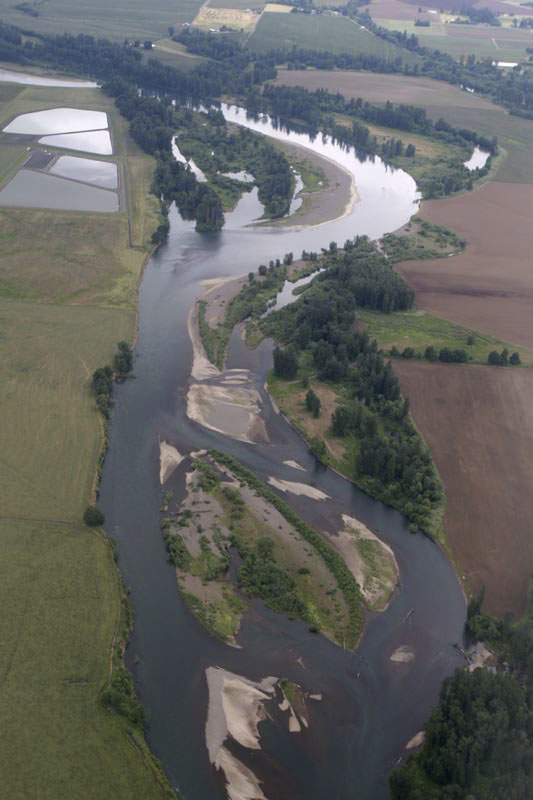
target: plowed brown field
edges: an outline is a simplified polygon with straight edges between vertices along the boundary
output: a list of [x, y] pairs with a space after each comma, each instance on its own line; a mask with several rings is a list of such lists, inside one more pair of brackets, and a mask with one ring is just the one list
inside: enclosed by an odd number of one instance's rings
[[509, 609], [520, 615], [525, 609], [528, 583], [533, 570], [533, 370], [475, 366], [442, 365], [419, 362], [396, 361], [394, 365], [403, 392], [410, 397], [413, 416], [432, 451], [446, 490], [447, 504], [445, 527], [448, 540], [474, 592], [486, 585], [485, 610], [501, 615]]
[[468, 241], [466, 251], [460, 256], [439, 260], [411, 262], [398, 265], [398, 269], [416, 291], [416, 305], [437, 315], [512, 343], [533, 347], [533, 185], [489, 182], [473, 192], [449, 199], [424, 202], [421, 213], [424, 219], [446, 226]]

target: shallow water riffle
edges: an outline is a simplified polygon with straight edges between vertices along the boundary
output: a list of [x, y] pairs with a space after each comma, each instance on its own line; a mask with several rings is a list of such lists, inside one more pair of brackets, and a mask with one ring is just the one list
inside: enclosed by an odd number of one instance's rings
[[[385, 166], [380, 160], [360, 161], [349, 149], [306, 135], [309, 148], [328, 146], [328, 152], [353, 173], [360, 199], [345, 218], [311, 228], [252, 228], [230, 224], [219, 233], [199, 234], [172, 209], [169, 241], [148, 263], [139, 292], [140, 314], [134, 368], [136, 379], [116, 387], [109, 447], [103, 470], [100, 499], [109, 533], [117, 541], [120, 567], [131, 593], [135, 622], [129, 653], [138, 692], [148, 714], [147, 740], [184, 800], [214, 800], [227, 797], [223, 775], [210, 763], [204, 734], [208, 711], [207, 668], [219, 667], [257, 683], [269, 676], [286, 677], [323, 700], [309, 702], [309, 728], [291, 734], [280, 710], [258, 725], [261, 750], [252, 750], [227, 739], [230, 754], [256, 775], [266, 798], [366, 800], [387, 798], [387, 776], [410, 738], [421, 729], [438, 694], [441, 680], [463, 662], [453, 643], [460, 641], [465, 619], [465, 601], [454, 571], [441, 550], [422, 534], [412, 535], [402, 515], [358, 491], [350, 482], [317, 464], [300, 438], [274, 410], [264, 389], [265, 376], [272, 363], [272, 343], [266, 340], [254, 351], [247, 350], [236, 331], [231, 339], [228, 367], [248, 369], [247, 381], [256, 391], [269, 442], [252, 444], [229, 438], [186, 417], [186, 398], [191, 375], [192, 349], [187, 327], [188, 312], [203, 290], [203, 279], [245, 274], [289, 251], [313, 250], [364, 232], [375, 238], [406, 223], [419, 204], [412, 178]], [[210, 637], [192, 618], [178, 593], [174, 568], [169, 564], [160, 527], [160, 440], [186, 455], [201, 448], [217, 448], [233, 455], [265, 482], [272, 476], [281, 481], [307, 483], [328, 497], [318, 500], [288, 492], [280, 495], [306, 522], [332, 535], [344, 525], [342, 514], [359, 519], [393, 549], [400, 570], [400, 584], [384, 614], [370, 614], [358, 649], [352, 653], [309, 631], [304, 623], [287, 620], [254, 600], [238, 635], [239, 650]], [[187, 457], [174, 471], [164, 488], [173, 492], [171, 511], [184, 495], [185, 475], [191, 464]], [[402, 646], [415, 656], [409, 662], [390, 660]]]

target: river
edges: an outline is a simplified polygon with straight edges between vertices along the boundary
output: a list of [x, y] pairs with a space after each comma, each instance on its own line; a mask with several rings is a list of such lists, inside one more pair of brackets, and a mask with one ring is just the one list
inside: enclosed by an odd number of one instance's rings
[[[199, 234], [172, 209], [169, 241], [149, 260], [139, 292], [139, 328], [134, 365], [135, 379], [116, 387], [108, 453], [105, 460], [99, 504], [105, 512], [107, 532], [118, 542], [119, 566], [130, 590], [135, 626], [128, 653], [139, 695], [147, 710], [147, 741], [184, 800], [223, 800], [226, 796], [223, 778], [210, 765], [205, 744], [207, 705], [206, 667], [216, 665], [256, 680], [271, 675], [287, 677], [324, 698], [310, 707], [310, 729], [298, 735], [283, 732], [273, 720], [260, 723], [263, 751], [246, 752], [238, 744], [231, 748], [262, 780], [267, 800], [379, 799], [388, 797], [387, 774], [404, 753], [405, 742], [423, 727], [443, 678], [463, 663], [454, 643], [461, 640], [465, 617], [465, 601], [454, 571], [440, 549], [422, 534], [411, 534], [402, 515], [373, 500], [338, 475], [317, 465], [296, 433], [274, 411], [262, 387], [271, 362], [271, 345], [266, 341], [255, 351], [247, 351], [237, 335], [232, 336], [228, 365], [250, 368], [262, 397], [264, 416], [271, 441], [267, 446], [236, 442], [186, 419], [185, 400], [191, 371], [192, 349], [187, 330], [187, 313], [202, 290], [202, 279], [244, 274], [289, 251], [314, 250], [365, 233], [374, 238], [403, 225], [418, 208], [415, 182], [406, 173], [388, 167], [378, 158], [360, 161], [353, 150], [320, 135], [286, 131], [267, 118], [247, 120], [244, 111], [224, 105], [225, 118], [308, 148], [335, 161], [353, 174], [360, 199], [342, 218], [311, 228], [254, 228], [247, 225], [261, 210], [256, 191], [245, 194], [220, 233]], [[288, 621], [254, 600], [239, 635], [240, 650], [213, 639], [193, 620], [178, 594], [174, 569], [168, 562], [160, 528], [159, 439], [172, 442], [182, 454], [208, 446], [228, 451], [264, 480], [270, 475], [293, 481], [306, 480], [331, 497], [321, 503], [288, 494], [283, 497], [308, 522], [328, 530], [339, 526], [341, 512], [357, 517], [394, 548], [402, 581], [386, 613], [368, 616], [362, 642], [352, 654], [309, 632], [304, 624]], [[183, 495], [185, 462], [168, 482], [178, 502]], [[414, 651], [414, 660], [403, 665], [390, 661], [391, 654], [402, 644]], [[306, 476], [283, 464], [294, 459], [307, 470]]]

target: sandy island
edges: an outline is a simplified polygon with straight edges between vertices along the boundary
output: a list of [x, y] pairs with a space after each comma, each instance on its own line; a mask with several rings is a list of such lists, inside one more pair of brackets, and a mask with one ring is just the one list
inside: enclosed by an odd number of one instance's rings
[[[347, 566], [357, 581], [366, 604], [372, 611], [381, 612], [387, 609], [393, 593], [399, 581], [399, 569], [393, 550], [360, 521], [345, 514], [341, 516], [345, 527], [334, 535], [326, 534], [329, 542], [342, 556]], [[360, 547], [360, 543], [365, 543]]]
[[281, 491], [305, 496], [318, 501], [329, 499], [329, 495], [316, 488], [306, 484], [288, 481], [269, 476], [268, 479], [268, 483], [275, 488]]
[[160, 441], [160, 483], [164, 484], [183, 460], [184, 458], [175, 447], [164, 441]]
[[267, 718], [265, 703], [275, 697], [275, 686], [278, 679], [274, 677], [268, 677], [259, 682], [254, 682], [243, 677], [217, 667], [209, 667], [206, 672], [209, 695], [208, 713], [205, 730], [207, 749], [211, 763], [225, 772], [229, 800], [266, 800], [259, 783], [252, 771], [231, 754], [223, 744], [229, 736], [244, 747], [256, 750], [260, 749], [258, 727], [259, 722]]
[[[191, 383], [187, 396], [187, 416], [204, 427], [232, 438], [250, 443], [268, 442], [269, 438], [261, 415], [262, 403], [259, 392], [251, 379], [249, 371], [237, 369], [222, 372], [208, 360], [201, 340], [198, 323], [197, 305], [195, 304], [188, 316], [188, 330], [193, 349], [193, 362], [191, 374], [194, 381], [210, 381], [199, 383]], [[202, 298], [226, 286], [225, 300], [215, 304], [208, 303], [206, 317], [209, 312], [209, 324], [215, 324], [225, 315], [225, 303], [239, 290], [242, 279], [226, 278], [203, 282], [207, 289]], [[218, 293], [214, 299], [218, 300], [220, 296]]]

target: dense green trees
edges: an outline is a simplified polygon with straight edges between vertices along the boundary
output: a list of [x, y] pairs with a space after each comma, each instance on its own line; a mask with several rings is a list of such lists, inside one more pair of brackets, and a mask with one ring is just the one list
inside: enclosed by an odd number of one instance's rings
[[318, 418], [320, 414], [321, 404], [320, 398], [318, 396], [312, 389], [308, 389], [306, 396], [306, 407], [309, 412], [316, 418]]
[[101, 526], [105, 524], [105, 518], [103, 512], [94, 505], [89, 505], [86, 509], [83, 516], [84, 523], [88, 526], [92, 527]]
[[[353, 463], [353, 479], [368, 491], [401, 509], [416, 526], [429, 528], [433, 511], [442, 499], [442, 490], [430, 454], [410, 419], [408, 400], [401, 397], [399, 384], [391, 365], [367, 334], [352, 330], [357, 305], [376, 307], [410, 307], [413, 295], [400, 277], [365, 236], [346, 243], [343, 250], [331, 246], [322, 258], [326, 266], [297, 301], [270, 315], [262, 323], [263, 330], [288, 347], [277, 347], [274, 354], [275, 375], [293, 379], [297, 374], [299, 362], [298, 351], [305, 351], [306, 364], [311, 360], [319, 380], [342, 383], [345, 402], [332, 414], [332, 430], [339, 437], [352, 437], [357, 443], [357, 455]], [[323, 440], [319, 439], [311, 445], [319, 460], [327, 461], [327, 453]], [[315, 392], [310, 388], [305, 401], [309, 409], [313, 409]], [[290, 370], [284, 365], [286, 357], [290, 357]]]
[[514, 352], [509, 356], [509, 349], [505, 348], [500, 352], [494, 350], [489, 353], [488, 358], [488, 362], [490, 365], [503, 366], [507, 366], [510, 364], [514, 366], [520, 365], [521, 361], [520, 356], [518, 352]]
[[91, 384], [92, 389], [95, 396], [97, 405], [104, 417], [108, 418], [112, 407], [112, 386], [114, 377], [119, 380], [123, 379], [131, 372], [133, 364], [133, 354], [130, 346], [126, 341], [122, 341], [117, 344], [118, 349], [113, 359], [113, 367], [108, 365], [96, 369], [92, 375]]
[[[206, 174], [214, 186], [235, 183], [220, 173], [244, 170], [253, 175], [258, 188], [258, 196], [265, 208], [265, 214], [270, 218], [277, 218], [287, 213], [289, 209], [294, 187], [294, 179], [286, 156], [266, 138], [256, 134], [245, 128], [235, 132], [227, 130], [224, 118], [220, 111], [215, 111], [218, 116], [214, 118], [213, 109], [208, 114], [208, 122], [199, 123], [198, 116], [187, 110], [176, 115], [180, 126], [180, 147], [185, 156], [192, 157]], [[239, 185], [239, 195], [242, 190], [251, 188], [250, 184]]]
[[423, 748], [403, 766], [392, 774], [390, 781], [392, 800], [529, 800], [533, 795], [533, 592], [530, 587], [527, 614], [517, 623], [511, 626], [509, 616], [501, 620], [489, 616], [482, 611], [483, 594], [469, 601], [467, 626], [477, 637], [487, 641], [507, 665], [506, 672], [493, 673], [483, 667], [472, 672], [460, 671], [444, 682], [438, 703], [427, 725]]
[[274, 369], [276, 376], [286, 379], [292, 379], [296, 376], [298, 369], [298, 359], [294, 348], [282, 348], [278, 346], [274, 349], [273, 357], [274, 359]]

